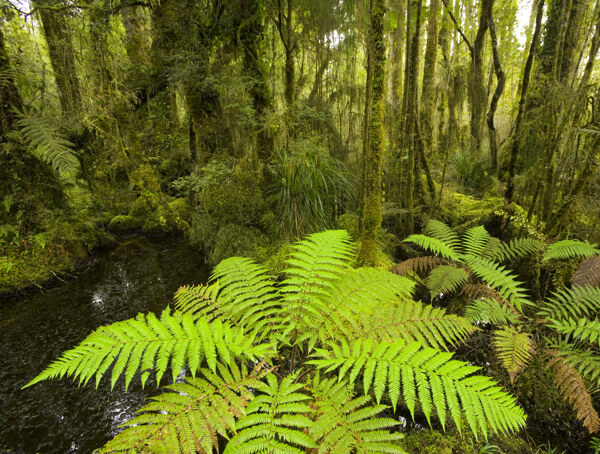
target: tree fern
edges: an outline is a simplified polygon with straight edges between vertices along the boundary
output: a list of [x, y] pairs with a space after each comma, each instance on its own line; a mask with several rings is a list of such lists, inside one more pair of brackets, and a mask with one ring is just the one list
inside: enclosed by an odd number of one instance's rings
[[511, 383], [513, 383], [518, 373], [524, 369], [530, 361], [534, 352], [534, 347], [533, 342], [527, 333], [520, 332], [514, 328], [508, 326], [501, 329], [494, 331], [493, 340], [494, 347], [503, 366], [508, 373]]
[[549, 347], [554, 351], [554, 356], [560, 356], [564, 361], [577, 370], [581, 377], [592, 382], [597, 386], [600, 385], [600, 357], [598, 351], [590, 349], [588, 345], [569, 342], [564, 338], [559, 340], [554, 340]]
[[421, 257], [418, 257], [406, 260], [394, 266], [391, 271], [396, 274], [401, 275], [405, 275], [412, 271], [413, 272], [418, 273], [424, 271], [429, 271], [437, 266], [448, 262], [435, 256], [425, 256]]
[[472, 255], [476, 256], [481, 255], [491, 238], [490, 234], [487, 231], [483, 226], [476, 226], [478, 227], [473, 227], [467, 230], [463, 236], [463, 250], [464, 254]]
[[582, 261], [574, 274], [572, 280], [573, 286], [596, 286], [600, 287], [600, 256], [592, 256]]
[[491, 299], [495, 300], [500, 303], [502, 303], [503, 299], [501, 295], [493, 288], [487, 285], [483, 284], [472, 284], [468, 283], [463, 285], [461, 290], [461, 294], [467, 298], [472, 300]]
[[554, 351], [550, 350], [547, 353], [550, 359], [548, 366], [554, 373], [556, 383], [559, 389], [566, 399], [576, 412], [578, 417], [591, 434], [600, 430], [600, 418], [593, 406], [592, 399], [585, 383], [575, 368], [571, 366]]
[[440, 221], [434, 220], [429, 220], [426, 226], [425, 234], [434, 238], [441, 241], [448, 246], [454, 251], [459, 252], [461, 251], [460, 241], [459, 237], [454, 230], [444, 223]]
[[334, 378], [322, 380], [317, 374], [309, 386], [315, 400], [316, 418], [310, 429], [309, 434], [319, 447], [317, 453], [322, 454], [346, 454], [351, 452], [359, 454], [384, 453], [404, 453], [402, 449], [392, 442], [402, 439], [404, 435], [397, 433], [390, 433], [389, 429], [399, 425], [399, 421], [389, 418], [375, 417], [389, 407], [385, 405], [368, 405], [372, 399], [367, 394], [353, 399], [352, 387], [348, 385], [346, 380], [339, 381]]
[[195, 320], [201, 317], [206, 317], [208, 321], [222, 315], [222, 310], [217, 301], [217, 297], [220, 288], [218, 282], [210, 285], [204, 285], [184, 286], [179, 288], [174, 295], [174, 304], [176, 309], [189, 315]]
[[480, 368], [459, 361], [451, 360], [452, 354], [441, 352], [432, 348], [422, 348], [419, 342], [407, 343], [402, 339], [391, 342], [378, 343], [368, 339], [356, 341], [352, 344], [344, 343], [340, 345], [331, 344], [329, 349], [316, 349], [315, 359], [307, 362], [327, 371], [339, 370], [338, 375], [340, 380], [347, 378], [352, 385], [362, 371], [364, 394], [373, 389], [376, 400], [379, 404], [386, 390], [394, 408], [400, 399], [401, 393], [405, 404], [413, 416], [417, 399], [425, 416], [429, 421], [434, 408], [443, 427], [445, 425], [448, 410], [459, 431], [461, 427], [462, 411], [474, 435], [480, 433], [488, 437], [488, 426], [496, 433], [519, 429], [525, 425], [525, 416], [522, 409], [516, 405], [515, 399], [495, 385], [493, 381], [486, 377], [471, 375]]
[[246, 408], [246, 415], [236, 422], [237, 435], [231, 439], [223, 453], [250, 453], [254, 452], [269, 453], [289, 453], [300, 454], [304, 452], [302, 448], [317, 448], [316, 443], [307, 435], [306, 430], [312, 426], [312, 421], [307, 416], [315, 411], [306, 402], [311, 399], [310, 395], [300, 392], [305, 386], [301, 383], [293, 383], [298, 374], [293, 374], [285, 378], [279, 383], [274, 375], [267, 375], [268, 383], [259, 383], [256, 388], [259, 393], [249, 404]]
[[229, 433], [235, 430], [235, 420], [243, 415], [244, 409], [253, 396], [250, 388], [260, 387], [261, 383], [258, 379], [259, 371], [248, 374], [245, 368], [239, 369], [235, 363], [228, 367], [218, 363], [219, 375], [205, 368], [200, 371], [203, 378], [189, 378], [183, 383], [178, 383], [164, 387], [168, 390], [156, 397], [138, 411], [136, 416], [125, 424], [126, 428], [121, 432], [100, 451], [104, 453], [126, 451], [141, 452], [139, 451], [182, 453], [213, 452], [213, 447], [218, 450], [218, 436], [227, 437]]
[[578, 286], [571, 289], [563, 288], [554, 293], [551, 297], [544, 301], [542, 306], [538, 312], [538, 316], [548, 319], [558, 319], [562, 320], [575, 319], [583, 317], [595, 316], [600, 310], [600, 287]]
[[142, 370], [141, 379], [143, 386], [149, 375], [148, 369], [155, 369], [158, 384], [166, 371], [170, 361], [173, 381], [184, 366], [188, 366], [193, 377], [198, 371], [203, 358], [213, 372], [217, 366], [217, 361], [229, 364], [237, 357], [244, 357], [253, 360], [264, 355], [270, 347], [268, 344], [253, 345], [254, 336], [245, 335], [242, 330], [232, 328], [219, 320], [209, 323], [203, 318], [194, 322], [191, 316], [177, 312], [172, 314], [166, 308], [159, 319], [152, 313], [99, 328], [73, 349], [66, 352], [26, 385], [27, 387], [43, 380], [67, 376], [78, 378], [80, 384], [85, 384], [95, 375], [96, 386], [112, 365], [111, 380], [111, 389], [124, 373], [126, 389], [138, 370]]
[[465, 318], [471, 322], [477, 324], [481, 322], [489, 323], [499, 325], [513, 325], [518, 323], [519, 315], [515, 310], [508, 307], [508, 305], [499, 303], [496, 299], [486, 298], [485, 299], [472, 301], [465, 309]]
[[544, 244], [543, 242], [536, 239], [528, 238], [521, 238], [517, 239], [512, 239], [509, 243], [499, 242], [496, 248], [492, 252], [484, 254], [486, 258], [497, 261], [502, 262], [509, 260], [514, 260], [534, 253], [543, 248]]
[[402, 241], [405, 242], [411, 242], [423, 248], [424, 249], [451, 260], [458, 261], [460, 255], [444, 242], [438, 239], [419, 234], [413, 234]]
[[496, 289], [503, 299], [507, 301], [519, 310], [522, 310], [523, 305], [532, 304], [528, 301], [526, 291], [510, 272], [503, 267], [491, 261], [473, 256], [469, 256], [464, 259], [471, 269], [473, 273], [483, 280], [487, 284]]
[[453, 292], [468, 280], [469, 276], [467, 272], [464, 269], [448, 265], [442, 265], [433, 269], [428, 276], [426, 282], [432, 298], [440, 294]]
[[63, 179], [68, 182], [73, 182], [80, 170], [80, 164], [78, 159], [74, 150], [74, 144], [68, 140], [59, 130], [54, 119], [39, 117], [41, 116], [29, 116], [21, 114], [17, 123], [30, 147], [30, 151], [38, 158], [49, 165], [60, 174]]
[[590, 320], [586, 318], [581, 318], [577, 320], [572, 319], [564, 320], [549, 319], [550, 326], [558, 332], [577, 339], [600, 345], [600, 322], [598, 319]]
[[569, 239], [570, 240], [563, 240], [552, 244], [547, 247], [542, 261], [546, 261], [554, 259], [586, 258], [591, 256], [600, 255], [600, 250], [596, 248], [596, 244], [591, 244], [586, 241], [582, 241]]

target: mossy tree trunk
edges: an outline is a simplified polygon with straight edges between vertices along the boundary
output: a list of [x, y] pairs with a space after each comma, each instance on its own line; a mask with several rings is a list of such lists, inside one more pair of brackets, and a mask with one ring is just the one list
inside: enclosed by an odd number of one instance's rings
[[6, 47], [3, 28], [0, 23], [0, 74], [2, 74], [3, 79], [0, 85], [0, 142], [6, 141], [6, 133], [12, 130], [16, 119], [14, 108], [20, 109], [22, 108], [20, 95], [14, 83], [13, 70]]
[[243, 67], [248, 79], [247, 84], [252, 100], [256, 120], [257, 154], [260, 161], [267, 162], [272, 156], [274, 144], [272, 135], [265, 126], [265, 117], [273, 108], [273, 102], [266, 76], [265, 65], [261, 57], [261, 47], [264, 34], [264, 6], [257, 0], [241, 0], [240, 5], [240, 23], [238, 35], [243, 52]]
[[74, 51], [70, 32], [65, 17], [54, 8], [63, 4], [58, 0], [38, 0], [33, 3], [38, 9], [42, 24], [57, 87], [62, 110], [65, 117], [78, 113], [81, 109], [81, 95], [79, 82], [76, 72]]
[[429, 13], [427, 25], [427, 41], [424, 62], [420, 116], [421, 136], [424, 146], [424, 152], [428, 155], [433, 154], [434, 148], [434, 116], [436, 100], [435, 98], [436, 90], [436, 71], [437, 61], [439, 32], [438, 23], [440, 4], [440, 0], [430, 0]]
[[491, 0], [482, 0], [481, 5], [478, 29], [473, 45], [473, 50], [471, 62], [470, 75], [469, 93], [471, 108], [470, 128], [472, 144], [472, 151], [476, 152], [480, 150], [482, 140], [483, 120], [485, 109], [487, 102], [487, 96], [483, 81], [483, 53], [485, 41], [485, 36], [488, 29], [488, 17], [492, 2]]
[[371, 110], [368, 133], [369, 137], [367, 153], [364, 157], [365, 173], [365, 182], [362, 216], [361, 246], [359, 251], [358, 260], [362, 265], [371, 266], [375, 265], [377, 261], [377, 246], [376, 235], [382, 221], [382, 197], [381, 176], [384, 148], [384, 112], [385, 68], [386, 60], [385, 53], [384, 28], [385, 0], [372, 0], [370, 11], [370, 17], [371, 37], [368, 50], [371, 54], [372, 74], [372, 89]]
[[491, 168], [494, 173], [498, 166], [498, 151], [496, 133], [494, 118], [499, 100], [503, 92], [506, 80], [505, 74], [502, 68], [498, 46], [498, 42], [495, 25], [493, 17], [493, 0], [491, 0], [491, 4], [488, 10], [488, 23], [491, 40], [494, 67], [497, 83], [490, 105], [487, 116], [487, 122], [489, 134], [490, 156]]

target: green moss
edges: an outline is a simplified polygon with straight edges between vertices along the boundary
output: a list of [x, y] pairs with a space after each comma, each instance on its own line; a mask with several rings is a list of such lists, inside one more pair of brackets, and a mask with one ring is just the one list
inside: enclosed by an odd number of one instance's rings
[[108, 230], [116, 232], [121, 231], [133, 230], [140, 227], [139, 221], [135, 218], [131, 216], [127, 215], [117, 215], [112, 218], [108, 226]]
[[269, 239], [258, 229], [253, 227], [246, 227], [235, 224], [229, 224], [220, 227], [216, 234], [214, 243], [211, 250], [207, 251], [207, 262], [212, 265], [219, 263], [223, 259], [233, 256], [258, 257], [260, 248], [266, 247], [269, 243]]

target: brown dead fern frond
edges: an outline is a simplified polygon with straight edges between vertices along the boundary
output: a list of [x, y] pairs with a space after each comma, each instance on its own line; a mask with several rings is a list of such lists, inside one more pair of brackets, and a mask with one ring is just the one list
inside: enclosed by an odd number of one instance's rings
[[592, 286], [600, 286], [600, 256], [592, 256], [582, 261], [573, 275], [573, 286], [583, 286], [587, 285]]
[[596, 433], [600, 428], [600, 418], [594, 408], [590, 393], [583, 379], [575, 368], [568, 364], [563, 358], [558, 355], [558, 351], [554, 350], [547, 350], [547, 356], [549, 360], [547, 368], [551, 369], [554, 374], [555, 381], [557, 386], [564, 398], [572, 407], [576, 411], [578, 419], [582, 421], [583, 425], [588, 429], [589, 433]]
[[411, 271], [418, 273], [422, 271], [428, 271], [434, 268], [439, 265], [443, 264], [448, 263], [447, 261], [435, 256], [422, 256], [424, 257], [419, 257], [408, 259], [394, 266], [391, 271], [396, 274], [401, 275], [405, 275]]

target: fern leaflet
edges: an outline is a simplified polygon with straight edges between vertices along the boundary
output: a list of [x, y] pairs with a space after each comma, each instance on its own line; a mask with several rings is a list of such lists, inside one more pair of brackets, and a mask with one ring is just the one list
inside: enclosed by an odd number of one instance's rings
[[512, 239], [509, 243], [499, 242], [497, 246], [493, 252], [489, 254], [485, 254], [486, 258], [497, 261], [502, 262], [509, 260], [514, 260], [536, 252], [544, 246], [544, 242], [534, 239], [528, 238]]
[[595, 316], [600, 310], [600, 288], [588, 286], [578, 286], [571, 289], [564, 288], [554, 293], [552, 297], [544, 301], [542, 308], [538, 311], [538, 315], [547, 319], [555, 319], [566, 320], [572, 318], [577, 319], [582, 317]]
[[535, 350], [532, 340], [527, 333], [522, 333], [511, 327], [506, 327], [495, 331], [493, 335], [493, 343], [501, 363], [509, 374], [511, 383], [513, 383], [518, 373], [524, 369], [530, 361]]
[[430, 293], [432, 298], [441, 294], [453, 292], [468, 280], [468, 274], [464, 269], [448, 265], [441, 265], [432, 270], [426, 280], [427, 287], [430, 289]]
[[442, 241], [435, 238], [432, 238], [425, 235], [419, 234], [413, 234], [402, 241], [405, 242], [411, 242], [418, 245], [424, 249], [432, 252], [443, 257], [454, 261], [458, 261], [460, 255], [452, 249], [452, 248]]
[[394, 273], [402, 276], [407, 274], [412, 271], [413, 272], [418, 273], [422, 271], [428, 271], [434, 268], [438, 265], [443, 264], [448, 262], [435, 256], [424, 256], [422, 257], [418, 257], [406, 260], [394, 266], [391, 271]]
[[477, 300], [470, 303], [465, 310], [465, 318], [472, 323], [484, 322], [499, 325], [513, 325], [518, 323], [519, 315], [514, 309], [510, 309], [507, 305], [500, 304], [496, 299], [486, 298], [482, 300]]
[[436, 220], [429, 220], [426, 226], [425, 233], [426, 234], [431, 237], [441, 241], [451, 248], [453, 251], [460, 252], [460, 241], [458, 236], [453, 229], [446, 224], [440, 221]]
[[483, 226], [476, 226], [478, 227], [473, 227], [467, 230], [463, 236], [463, 250], [465, 254], [476, 256], [480, 255], [484, 250], [491, 238], [490, 234], [487, 231]]
[[542, 260], [543, 262], [554, 259], [587, 258], [596, 255], [600, 255], [600, 250], [596, 248], [596, 244], [591, 244], [586, 241], [582, 241], [569, 239], [570, 240], [563, 240], [552, 244], [547, 247]]
[[573, 281], [573, 286], [600, 286], [600, 256], [593, 256], [586, 259], [581, 262], [573, 276], [572, 283]]

